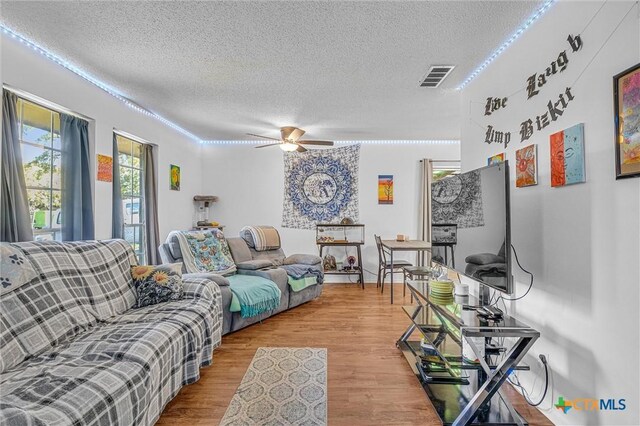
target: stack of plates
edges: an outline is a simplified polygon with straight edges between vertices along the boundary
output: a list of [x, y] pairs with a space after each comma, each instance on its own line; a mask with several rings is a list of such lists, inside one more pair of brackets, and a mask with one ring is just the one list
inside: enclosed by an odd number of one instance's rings
[[431, 301], [439, 305], [446, 305], [450, 304], [454, 302], [453, 292], [454, 286], [453, 281], [449, 280], [430, 280], [429, 284], [430, 288], [430, 297]]

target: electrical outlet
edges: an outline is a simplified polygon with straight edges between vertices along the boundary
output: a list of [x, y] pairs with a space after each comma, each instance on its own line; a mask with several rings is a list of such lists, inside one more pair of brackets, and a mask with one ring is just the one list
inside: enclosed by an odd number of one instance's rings
[[540, 354], [539, 357], [542, 363], [546, 365], [547, 363], [547, 359], [545, 355], [544, 354]]

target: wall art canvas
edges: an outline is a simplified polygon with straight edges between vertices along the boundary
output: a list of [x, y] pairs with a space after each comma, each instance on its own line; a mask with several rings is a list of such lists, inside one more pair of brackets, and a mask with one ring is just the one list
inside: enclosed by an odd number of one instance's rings
[[357, 223], [359, 215], [358, 194], [358, 181], [360, 145], [355, 145], [331, 149], [310, 150], [303, 153], [293, 152], [284, 154], [285, 181], [284, 186], [283, 217], [282, 226], [287, 228], [314, 229], [317, 223], [338, 223], [342, 218], [349, 217]]
[[97, 154], [97, 180], [104, 182], [113, 182], [113, 157], [100, 154]]
[[504, 153], [500, 153], [490, 157], [487, 160], [487, 165], [490, 166], [496, 164], [501, 163], [505, 161], [505, 155]]
[[170, 189], [173, 190], [180, 191], [181, 177], [180, 167], [176, 165], [171, 164], [170, 167]]
[[453, 175], [435, 182], [432, 185], [432, 222], [435, 224], [457, 224], [458, 228], [468, 228], [484, 226], [484, 222], [481, 181], [480, 171], [460, 175]]
[[551, 187], [559, 187], [579, 183], [586, 182], [585, 171], [584, 140], [584, 124], [581, 123], [569, 128], [551, 135], [550, 140], [551, 176]]
[[394, 184], [393, 175], [378, 175], [378, 204], [393, 204], [393, 198]]
[[640, 176], [640, 63], [619, 74], [614, 77], [614, 93], [615, 127], [616, 178], [636, 177]]
[[537, 169], [537, 145], [533, 144], [521, 149], [516, 150], [516, 187], [523, 187], [537, 185], [538, 170]]

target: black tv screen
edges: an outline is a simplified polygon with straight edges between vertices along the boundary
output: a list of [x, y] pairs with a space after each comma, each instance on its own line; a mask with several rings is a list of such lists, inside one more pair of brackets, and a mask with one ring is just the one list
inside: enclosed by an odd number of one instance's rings
[[432, 234], [450, 237], [432, 239], [432, 260], [453, 269], [457, 272], [505, 293], [512, 293], [510, 225], [509, 181], [508, 162], [500, 163], [456, 175], [449, 176], [432, 183]]

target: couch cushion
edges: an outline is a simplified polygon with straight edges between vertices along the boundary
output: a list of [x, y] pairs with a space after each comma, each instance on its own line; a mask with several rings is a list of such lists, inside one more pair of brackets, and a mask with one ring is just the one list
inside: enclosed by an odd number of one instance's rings
[[199, 378], [199, 367], [210, 364], [215, 339], [219, 344], [221, 324], [214, 324], [212, 313], [221, 308], [212, 306], [213, 301], [202, 298], [188, 299], [145, 307], [108, 320], [47, 353], [25, 362], [0, 376], [0, 393], [3, 403], [0, 407], [0, 423], [15, 424], [27, 423], [27, 419], [33, 424], [104, 424], [153, 424], [166, 404], [182, 385], [194, 382]]
[[19, 250], [35, 271], [36, 277], [15, 290], [3, 295], [0, 301], [0, 372], [7, 370], [29, 357], [35, 356], [75, 336], [97, 322], [125, 312], [135, 304], [135, 296], [129, 267], [136, 262], [135, 255], [130, 245], [121, 240], [63, 243], [51, 241], [30, 242], [11, 244], [12, 248]]
[[274, 262], [270, 260], [266, 259], [259, 259], [257, 260], [253, 260], [237, 263], [236, 264], [237, 268], [239, 269], [252, 270], [256, 270], [270, 267], [274, 266]]
[[231, 253], [236, 264], [252, 260], [252, 256], [249, 248], [246, 243], [242, 238], [236, 237], [231, 237], [227, 239]]
[[179, 242], [176, 236], [172, 235], [167, 241], [166, 243], [170, 252], [174, 259], [182, 259], [182, 254]]
[[148, 374], [143, 364], [133, 362], [128, 362], [107, 357], [87, 356], [82, 358], [49, 360], [43, 359], [33, 360], [19, 370], [1, 374], [0, 389], [0, 425], [26, 425], [137, 424], [143, 424], [148, 396]]

